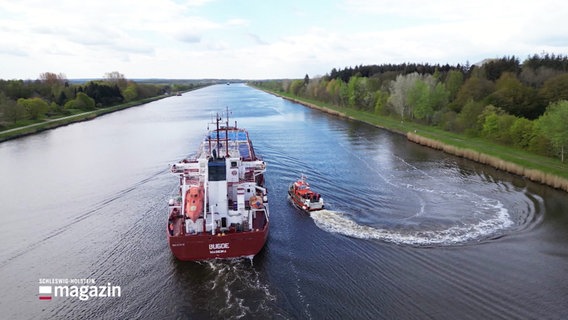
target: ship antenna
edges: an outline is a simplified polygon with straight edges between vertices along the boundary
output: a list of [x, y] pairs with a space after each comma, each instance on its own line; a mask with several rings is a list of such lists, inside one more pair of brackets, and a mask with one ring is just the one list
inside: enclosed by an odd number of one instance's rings
[[[218, 151], [220, 143], [219, 138], [220, 140], [219, 133], [219, 122], [221, 119], [221, 118], [217, 112], [216, 121], [216, 147], [217, 151]], [[215, 154], [214, 158], [217, 158]]]
[[228, 127], [229, 123], [229, 116], [230, 114], [228, 106], [226, 106], [226, 124]]
[[226, 156], [228, 159], [229, 155], [229, 138], [228, 134], [229, 120], [229, 110], [227, 105], [226, 110], [226, 117], [225, 134], [226, 152]]

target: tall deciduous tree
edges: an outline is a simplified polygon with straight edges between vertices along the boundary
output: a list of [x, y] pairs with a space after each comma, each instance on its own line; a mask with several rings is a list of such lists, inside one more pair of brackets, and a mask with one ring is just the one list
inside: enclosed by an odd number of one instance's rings
[[120, 90], [124, 90], [127, 86], [127, 81], [124, 75], [125, 74], [122, 74], [117, 71], [112, 71], [114, 72], [105, 73], [104, 78], [107, 81], [114, 85], [119, 86]]
[[369, 111], [374, 111], [375, 100], [374, 93], [368, 89], [368, 78], [357, 76], [352, 76], [349, 81], [347, 85], [349, 98], [348, 99], [350, 107], [361, 109]]
[[129, 102], [134, 100], [138, 97], [137, 86], [135, 82], [129, 82], [127, 86], [123, 91], [123, 95], [126, 102]]
[[493, 91], [493, 83], [480, 75], [472, 76], [466, 80], [458, 92], [455, 100], [453, 104], [453, 109], [459, 112], [466, 103], [471, 100], [477, 101], [481, 101], [489, 94]]
[[23, 107], [31, 120], [37, 120], [43, 118], [48, 110], [49, 106], [47, 102], [40, 98], [31, 98], [27, 99], [21, 98], [17, 101], [18, 106]]
[[4, 121], [8, 122], [15, 123], [20, 120], [22, 120], [25, 116], [25, 111], [22, 107], [17, 105], [16, 101], [13, 100], [6, 97], [3, 92], [0, 92], [0, 122]]
[[530, 142], [534, 137], [533, 126], [534, 122], [529, 120], [525, 118], [517, 118], [513, 124], [510, 129], [513, 142], [516, 146], [524, 149], [528, 149]]
[[415, 82], [415, 84], [408, 93], [407, 101], [413, 111], [413, 115], [418, 119], [424, 119], [429, 123], [430, 123], [435, 112], [446, 106], [448, 99], [448, 93], [443, 84], [438, 82], [437, 78], [432, 75], [426, 75]]
[[448, 90], [449, 94], [448, 98], [451, 102], [455, 99], [458, 92], [460, 88], [463, 85], [464, 81], [464, 76], [462, 72], [458, 70], [450, 70], [447, 75], [445, 82], [446, 89]]
[[407, 98], [407, 102], [412, 109], [414, 117], [420, 120], [428, 117], [433, 114], [433, 109], [430, 103], [430, 90], [427, 85], [425, 81], [421, 80], [417, 80], [414, 86], [409, 90]]
[[560, 100], [568, 100], [568, 73], [565, 73], [551, 78], [544, 83], [540, 91], [540, 95], [544, 98], [547, 103], [552, 103], [556, 102]]
[[458, 131], [462, 131], [469, 135], [476, 136], [480, 134], [483, 126], [483, 121], [478, 121], [482, 116], [484, 109], [484, 105], [480, 102], [475, 101], [471, 99], [463, 106], [462, 111], [458, 114], [457, 119], [457, 127]]
[[293, 80], [289, 87], [290, 93], [294, 94], [295, 95], [300, 95], [301, 92], [305, 87], [303, 80]]
[[488, 102], [495, 105], [516, 116], [534, 119], [541, 115], [544, 110], [539, 110], [539, 105], [536, 100], [536, 92], [531, 88], [522, 84], [515, 75], [509, 72], [504, 72], [496, 82], [495, 89], [496, 89], [492, 94], [488, 96]]
[[548, 107], [544, 115], [539, 118], [537, 124], [540, 129], [548, 137], [556, 151], [560, 156], [562, 162], [564, 162], [564, 156], [565, 152], [568, 147], [568, 126], [567, 122], [568, 118], [568, 101], [564, 100], [552, 104]]
[[415, 72], [410, 74], [406, 75], [401, 74], [397, 76], [395, 80], [391, 82], [389, 87], [390, 95], [388, 100], [389, 104], [393, 107], [394, 111], [400, 115], [401, 119], [405, 119], [405, 116], [409, 116], [412, 114], [412, 110], [411, 110], [407, 100], [408, 93], [414, 86], [416, 82], [421, 79], [420, 75]]
[[90, 97], [86, 94], [82, 92], [78, 92], [80, 93], [77, 93], [76, 98], [66, 103], [65, 108], [70, 109], [79, 109], [87, 111], [93, 110], [96, 108], [94, 99]]

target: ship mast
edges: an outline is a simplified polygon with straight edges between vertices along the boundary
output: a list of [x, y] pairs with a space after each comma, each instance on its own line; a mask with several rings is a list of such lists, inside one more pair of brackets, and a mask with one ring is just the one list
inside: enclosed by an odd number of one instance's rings
[[225, 136], [226, 142], [225, 140], [226, 146], [226, 156], [228, 159], [229, 155], [229, 139], [228, 135], [229, 119], [229, 110], [227, 106], [226, 109], [226, 119], [225, 132]]
[[220, 144], [219, 129], [219, 121], [221, 120], [221, 116], [220, 118], [219, 113], [217, 113], [216, 118], [216, 150], [217, 150], [213, 156], [216, 159], [219, 154], [220, 150], [219, 149]]

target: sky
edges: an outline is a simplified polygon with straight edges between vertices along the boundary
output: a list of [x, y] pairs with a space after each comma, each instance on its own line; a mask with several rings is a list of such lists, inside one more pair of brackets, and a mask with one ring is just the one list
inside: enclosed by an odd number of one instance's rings
[[129, 79], [154, 78], [185, 79], [215, 78], [220, 79], [270, 79], [315, 77], [324, 75], [332, 70], [361, 65], [394, 63], [473, 64], [485, 59], [516, 55], [521, 61], [530, 55], [544, 53], [568, 55], [568, 5], [562, 0], [327, 0], [151, 0], [0, 0], [0, 79], [37, 79], [42, 72], [63, 73], [68, 79], [101, 78], [108, 72], [118, 71]]

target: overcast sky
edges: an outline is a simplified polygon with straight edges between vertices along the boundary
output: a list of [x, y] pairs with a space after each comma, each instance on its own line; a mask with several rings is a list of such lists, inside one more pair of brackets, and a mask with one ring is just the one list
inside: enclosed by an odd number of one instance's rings
[[265, 79], [314, 77], [328, 73], [331, 69], [358, 65], [409, 62], [439, 64], [475, 63], [484, 59], [515, 55], [522, 60], [535, 53], [568, 54], [568, 4], [562, 0], [375, 0], [316, 0], [253, 0], [94, 0], [0, 0], [0, 79], [35, 79], [43, 72], [63, 73], [69, 78], [100, 78], [107, 72], [118, 71], [128, 78], [174, 78], [178, 79], [217, 78]]

